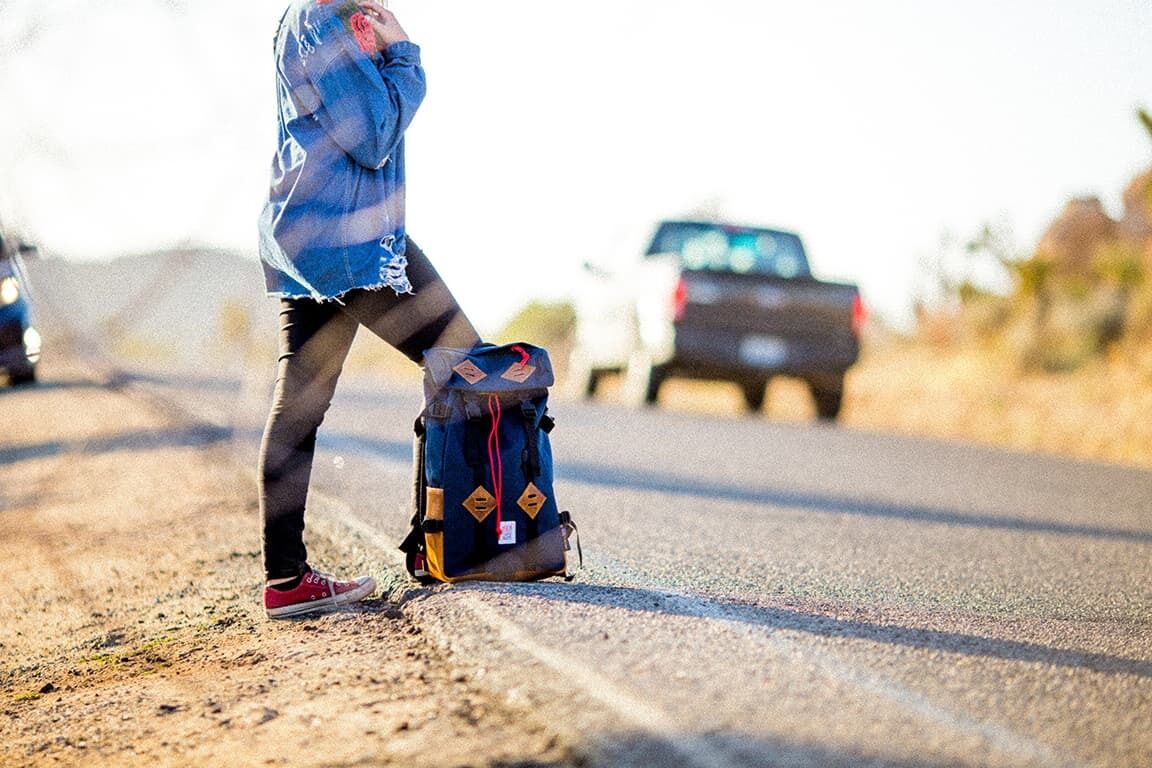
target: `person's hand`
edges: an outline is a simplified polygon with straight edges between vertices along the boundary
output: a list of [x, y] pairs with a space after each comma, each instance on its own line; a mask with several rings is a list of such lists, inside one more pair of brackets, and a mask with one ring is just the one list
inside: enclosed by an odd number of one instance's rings
[[382, 51], [394, 43], [409, 40], [408, 36], [393, 14], [381, 4], [372, 0], [362, 0], [358, 4], [371, 27], [375, 37], [377, 50]]

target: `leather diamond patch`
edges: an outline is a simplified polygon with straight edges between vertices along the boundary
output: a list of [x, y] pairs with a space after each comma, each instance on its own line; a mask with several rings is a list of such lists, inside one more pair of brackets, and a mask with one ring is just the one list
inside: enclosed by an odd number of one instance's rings
[[486, 378], [487, 374], [470, 361], [466, 360], [453, 368], [453, 370], [466, 380], [469, 384], [474, 385]]
[[496, 499], [483, 486], [479, 486], [472, 493], [462, 504], [472, 515], [478, 522], [482, 522], [495, 510]]
[[516, 383], [523, 383], [529, 379], [537, 369], [536, 367], [524, 364], [516, 363], [503, 373], [501, 378], [512, 381]]
[[540, 510], [546, 502], [547, 498], [534, 483], [530, 483], [520, 497], [517, 504], [530, 518], [535, 519]]

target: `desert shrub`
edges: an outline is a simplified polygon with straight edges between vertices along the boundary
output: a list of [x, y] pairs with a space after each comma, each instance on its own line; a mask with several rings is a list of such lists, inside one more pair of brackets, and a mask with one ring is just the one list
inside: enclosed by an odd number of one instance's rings
[[246, 345], [252, 334], [252, 323], [248, 307], [244, 302], [234, 299], [228, 299], [221, 304], [218, 310], [216, 320], [218, 337], [227, 344], [234, 346], [241, 346]]
[[1142, 185], [1135, 182], [1125, 196], [1128, 203], [1124, 224], [1110, 219], [1097, 198], [1081, 198], [1070, 201], [1029, 255], [1015, 254], [1004, 231], [987, 225], [965, 245], [967, 257], [1001, 265], [1008, 278], [1008, 290], [996, 291], [966, 280], [939, 281], [946, 288], [944, 299], [934, 311], [918, 311], [921, 338], [930, 343], [1005, 350], [1024, 371], [1071, 372], [1107, 355], [1113, 347], [1130, 343], [1132, 339], [1152, 340], [1152, 238], [1147, 238], [1139, 207], [1143, 204]]
[[509, 320], [495, 336], [496, 341], [503, 343], [522, 341], [553, 349], [560, 347], [566, 342], [575, 325], [575, 310], [570, 302], [544, 303], [535, 301], [528, 304]]

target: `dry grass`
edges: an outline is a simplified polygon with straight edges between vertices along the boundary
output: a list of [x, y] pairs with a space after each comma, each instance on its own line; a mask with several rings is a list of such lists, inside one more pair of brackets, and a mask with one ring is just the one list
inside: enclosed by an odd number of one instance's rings
[[851, 375], [843, 421], [849, 425], [901, 433], [970, 440], [993, 445], [1152, 468], [1152, 354], [1120, 351], [1071, 374], [1022, 374], [1007, 361], [991, 353], [970, 350], [944, 351], [921, 345], [889, 344], [872, 349]]

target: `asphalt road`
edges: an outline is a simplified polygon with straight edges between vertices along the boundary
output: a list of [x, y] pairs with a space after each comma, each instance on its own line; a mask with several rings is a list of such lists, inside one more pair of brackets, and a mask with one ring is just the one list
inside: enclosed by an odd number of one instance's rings
[[[603, 766], [1152, 766], [1152, 472], [839, 429], [570, 402], [554, 399], [557, 496], [579, 523], [586, 566], [574, 583], [490, 584], [406, 590], [404, 611], [455, 653], [457, 663], [494, 691], [535, 708], [555, 728], [578, 735]], [[322, 431], [314, 478], [312, 525], [368, 546], [395, 573], [408, 515], [411, 425], [419, 403], [418, 381], [384, 383], [347, 378]], [[232, 429], [241, 457], [253, 457], [269, 384], [187, 374], [134, 382]]]

